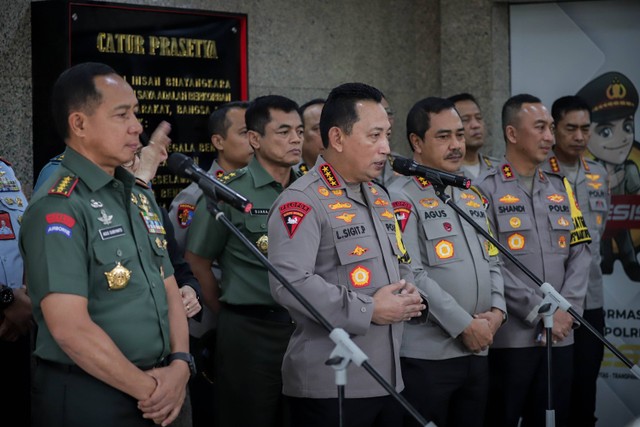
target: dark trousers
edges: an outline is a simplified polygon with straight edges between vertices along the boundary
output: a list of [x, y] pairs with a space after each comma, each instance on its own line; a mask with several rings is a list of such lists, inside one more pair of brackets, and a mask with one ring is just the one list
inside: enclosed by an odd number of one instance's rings
[[[574, 331], [575, 336], [574, 351], [574, 372], [572, 385], [570, 414], [569, 425], [577, 427], [595, 427], [597, 419], [595, 415], [596, 405], [596, 384], [604, 352], [604, 344], [588, 330], [583, 326]], [[604, 310], [601, 308], [584, 311], [583, 318], [601, 334], [603, 334], [605, 325]]]
[[[547, 408], [547, 363], [545, 347], [530, 347], [528, 348], [502, 349], [490, 349], [489, 356], [490, 384], [486, 427], [517, 427], [519, 417], [523, 417], [521, 427], [545, 427], [545, 416]], [[552, 352], [553, 408], [555, 412], [556, 427], [566, 426], [568, 422], [573, 366], [573, 345], [564, 347], [555, 347]]]
[[149, 427], [154, 426], [153, 421], [144, 419], [142, 413], [137, 407], [137, 400], [82, 371], [76, 366], [69, 368], [62, 365], [54, 365], [39, 360], [35, 369], [32, 398], [33, 412], [33, 422], [32, 427], [140, 427]]
[[[401, 426], [404, 408], [397, 402], [393, 396], [384, 396], [380, 397], [343, 399], [343, 427], [396, 427]], [[286, 397], [291, 417], [291, 427], [336, 427], [340, 426], [339, 409], [339, 403], [338, 398], [320, 399]]]
[[215, 392], [218, 427], [287, 427], [282, 386], [281, 364], [291, 335], [295, 327], [291, 322], [264, 319], [238, 313], [230, 310], [227, 306], [223, 306], [219, 312], [215, 358]]
[[[488, 357], [478, 356], [466, 356], [442, 360], [425, 360], [410, 358], [401, 358], [402, 375], [405, 386], [403, 394], [407, 399], [427, 421], [432, 421], [439, 427], [464, 427], [483, 426], [484, 420], [489, 382]], [[418, 422], [408, 414], [405, 417], [405, 426], [419, 426]]]
[[2, 407], [6, 408], [7, 412], [2, 416], [0, 416], [0, 424], [4, 424], [4, 420], [10, 416], [16, 426], [28, 426], [30, 422], [31, 364], [31, 355], [30, 339], [29, 335], [24, 335], [14, 342], [0, 340], [0, 364], [3, 368], [2, 390], [0, 400]]

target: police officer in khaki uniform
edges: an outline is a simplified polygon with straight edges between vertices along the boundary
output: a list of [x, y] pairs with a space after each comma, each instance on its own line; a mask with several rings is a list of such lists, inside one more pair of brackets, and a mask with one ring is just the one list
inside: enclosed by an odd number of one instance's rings
[[[389, 187], [395, 212], [407, 250], [411, 257], [416, 284], [430, 297], [430, 321], [422, 325], [406, 325], [401, 348], [402, 373], [406, 388], [403, 393], [419, 412], [439, 426], [483, 426], [489, 381], [487, 354], [494, 335], [505, 318], [506, 308], [503, 292], [503, 281], [496, 248], [450, 207], [439, 199], [432, 184], [423, 177], [397, 177]], [[461, 119], [452, 102], [441, 98], [430, 97], [417, 102], [407, 116], [407, 132], [415, 161], [430, 167], [452, 173], [459, 173], [465, 152], [465, 133]], [[476, 188], [464, 190], [456, 188], [449, 187], [443, 189], [470, 218], [487, 231], [488, 225], [484, 199]], [[405, 424], [414, 425], [415, 421], [411, 420]]]
[[6, 367], [2, 397], [3, 406], [12, 409], [6, 417], [11, 416], [16, 425], [29, 425], [30, 415], [30, 331], [33, 325], [31, 303], [26, 291], [23, 264], [23, 260], [20, 254], [18, 242], [23, 215], [28, 203], [10, 162], [0, 157], [0, 366]]
[[81, 63], [65, 71], [54, 84], [52, 99], [54, 123], [67, 145], [63, 161], [51, 178], [52, 186], [42, 188], [34, 197], [24, 216], [20, 247], [23, 256], [38, 329], [35, 354], [38, 362], [34, 377], [33, 412], [35, 426], [149, 426], [158, 423], [168, 424], [179, 414], [192, 364], [188, 349], [188, 334], [185, 312], [167, 252], [164, 231], [152, 193], [135, 184], [135, 177], [119, 166], [132, 160], [140, 144], [139, 139], [142, 128], [136, 116], [138, 105], [133, 89], [110, 67], [97, 63]]
[[[372, 366], [399, 392], [403, 388], [399, 359], [403, 321], [419, 316], [425, 308], [415, 286], [390, 201], [384, 189], [371, 181], [382, 173], [389, 150], [388, 136], [390, 125], [381, 103], [381, 93], [376, 89], [360, 83], [347, 83], [332, 90], [323, 109], [320, 127], [325, 150], [312, 170], [291, 185], [275, 202], [269, 217], [269, 258], [275, 268], [335, 326], [344, 329], [367, 355]], [[326, 426], [338, 424], [338, 395], [333, 368], [324, 364], [334, 347], [328, 333], [275, 278], [270, 276], [271, 291], [275, 299], [289, 309], [297, 325], [283, 362], [283, 392], [287, 396], [294, 426]], [[348, 368], [344, 402], [345, 426], [398, 426], [402, 418], [402, 409], [379, 383], [364, 370], [352, 364]]]
[[453, 102], [461, 118], [464, 128], [465, 146], [466, 150], [462, 167], [465, 175], [471, 179], [477, 179], [493, 168], [499, 163], [499, 159], [485, 155], [479, 151], [485, 146], [486, 130], [484, 119], [478, 103], [475, 97], [468, 93], [460, 93], [447, 98]]
[[[601, 268], [600, 239], [605, 229], [609, 206], [608, 174], [602, 164], [584, 156], [590, 136], [590, 109], [584, 100], [576, 96], [566, 96], [558, 99], [552, 104], [552, 114], [555, 124], [555, 145], [548, 159], [541, 165], [541, 169], [564, 175], [570, 183], [592, 238], [591, 248], [592, 260], [590, 268], [588, 285], [584, 305], [583, 318], [604, 335], [603, 280]], [[574, 333], [574, 373], [571, 404], [570, 425], [577, 426], [595, 426], [596, 394], [596, 383], [604, 351], [604, 344], [586, 328], [579, 328]]]
[[[219, 307], [215, 362], [215, 394], [217, 402], [219, 426], [284, 426], [281, 370], [282, 358], [294, 327], [287, 311], [275, 302], [269, 291], [267, 269], [226, 226], [215, 219], [207, 210], [207, 200], [203, 196], [197, 203], [194, 219], [189, 229], [185, 256], [201, 285], [206, 303], [211, 308]], [[221, 177], [221, 181], [249, 199], [254, 206], [248, 215], [222, 203], [218, 205], [226, 217], [252, 242], [266, 254], [269, 246], [267, 235], [267, 216], [275, 199], [296, 178], [291, 167], [300, 161], [302, 124], [295, 102], [282, 96], [272, 95], [257, 98], [251, 103], [245, 114], [250, 143], [256, 154], [246, 168], [230, 172]], [[217, 261], [222, 271], [222, 279], [219, 284], [211, 269], [212, 261]]]
[[[552, 119], [547, 109], [538, 98], [527, 94], [511, 97], [503, 106], [502, 117], [506, 148], [504, 162], [477, 184], [489, 201], [489, 219], [498, 239], [511, 253], [539, 279], [550, 284], [581, 314], [586, 291], [591, 260], [589, 233], [574, 197], [570, 184], [559, 175], [541, 170], [540, 166], [548, 156], [553, 145]], [[537, 338], [544, 337], [542, 318], [538, 312], [544, 297], [538, 285], [508, 259], [504, 257], [503, 271], [505, 294], [509, 319], [497, 332], [489, 354], [490, 374], [490, 387], [488, 409], [488, 425], [515, 427], [522, 416], [524, 425], [544, 426], [547, 406], [546, 361], [545, 343]], [[553, 406], [559, 426], [567, 423], [572, 372], [574, 318], [565, 311], [557, 310], [553, 316]]]

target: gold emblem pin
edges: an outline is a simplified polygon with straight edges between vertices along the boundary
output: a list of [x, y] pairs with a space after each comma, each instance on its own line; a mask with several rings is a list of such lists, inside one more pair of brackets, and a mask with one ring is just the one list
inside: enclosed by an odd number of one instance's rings
[[268, 237], [267, 235], [263, 235], [256, 241], [256, 245], [259, 250], [264, 254], [268, 254]]
[[140, 206], [139, 204], [140, 209], [141, 209], [146, 212], [149, 213], [150, 208], [149, 201], [144, 194], [140, 193], [138, 196], [140, 200]]
[[107, 278], [109, 290], [117, 290], [125, 288], [128, 284], [129, 280], [131, 276], [131, 271], [126, 268], [122, 266], [120, 262], [117, 262], [115, 267], [109, 272], [104, 273]]

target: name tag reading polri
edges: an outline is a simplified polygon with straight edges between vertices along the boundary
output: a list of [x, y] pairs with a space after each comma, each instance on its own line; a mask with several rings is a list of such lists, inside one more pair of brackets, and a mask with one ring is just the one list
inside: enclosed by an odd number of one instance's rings
[[154, 234], [166, 234], [164, 228], [160, 219], [157, 214], [152, 212], [142, 211], [140, 213], [145, 223], [146, 228], [148, 229], [149, 233]]

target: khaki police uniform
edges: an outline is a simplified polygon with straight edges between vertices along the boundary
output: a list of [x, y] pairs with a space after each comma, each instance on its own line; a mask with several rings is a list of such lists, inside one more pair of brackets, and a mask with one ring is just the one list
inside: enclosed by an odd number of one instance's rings
[[[601, 238], [604, 232], [610, 203], [610, 195], [608, 185], [608, 175], [602, 164], [588, 158], [580, 158], [575, 182], [571, 182], [575, 196], [590, 232], [592, 240], [591, 247], [592, 260], [590, 268], [587, 291], [584, 303], [583, 318], [601, 334], [604, 334], [604, 316], [603, 277], [601, 269], [601, 257], [600, 248]], [[586, 328], [580, 328], [575, 331], [574, 358], [574, 377], [572, 387], [572, 411], [570, 417], [572, 425], [579, 426], [595, 425], [596, 395], [596, 383], [604, 353], [604, 344]], [[552, 155], [541, 165], [542, 169], [561, 174], [565, 173], [564, 167], [556, 157]]]
[[[437, 196], [433, 186], [422, 177], [398, 177], [389, 188], [396, 216], [408, 252], [412, 259], [412, 267], [417, 286], [430, 297], [430, 320], [424, 325], [405, 325], [401, 350], [403, 377], [406, 386], [404, 394], [417, 410], [439, 425], [482, 425], [488, 387], [488, 365], [486, 360], [487, 350], [475, 355], [463, 344], [460, 334], [470, 325], [474, 314], [497, 308], [506, 314], [506, 306], [503, 293], [503, 280], [496, 249], [463, 218]], [[444, 189], [452, 197], [451, 201], [461, 208], [476, 224], [488, 231], [485, 200], [477, 191], [448, 188]], [[456, 414], [447, 419], [454, 407]], [[463, 393], [465, 398], [457, 398]]]
[[[23, 215], [28, 205], [27, 199], [22, 190], [21, 185], [8, 161], [0, 157], [0, 284], [5, 285], [13, 289], [18, 289], [24, 285], [24, 279], [23, 260], [20, 254], [18, 242]], [[29, 425], [30, 399], [30, 350], [29, 334], [21, 336], [13, 342], [0, 339], [0, 366], [7, 367], [7, 377], [3, 380], [8, 384], [3, 393], [3, 405], [11, 409], [11, 415], [16, 425]], [[0, 320], [3, 312], [0, 311]]]
[[[218, 327], [215, 358], [216, 372], [216, 395], [218, 402], [220, 425], [255, 425], [280, 427], [282, 420], [280, 416], [282, 397], [281, 363], [289, 338], [294, 328], [288, 312], [276, 303], [269, 290], [267, 269], [225, 225], [214, 218], [207, 210], [205, 197], [201, 197], [197, 204], [193, 221], [189, 228], [186, 249], [206, 259], [217, 260], [222, 272], [220, 284], [220, 299], [222, 306], [218, 318]], [[254, 244], [266, 255], [269, 245], [267, 234], [267, 216], [274, 201], [283, 190], [282, 186], [263, 168], [257, 158], [253, 158], [247, 167], [227, 173], [220, 178], [222, 182], [247, 198], [253, 205], [250, 213], [246, 214], [222, 202], [218, 205], [224, 215]], [[292, 171], [291, 180], [296, 179]]]
[[[575, 182], [571, 182], [575, 196], [591, 236], [592, 242], [590, 243], [592, 259], [589, 275], [588, 285], [584, 303], [584, 310], [598, 309], [603, 307], [603, 281], [600, 266], [601, 257], [599, 248], [601, 239], [605, 229], [610, 201], [610, 196], [607, 179], [607, 173], [602, 164], [588, 158], [581, 158]], [[550, 156], [542, 165], [540, 169], [564, 175], [562, 165], [555, 156]]]
[[469, 169], [468, 165], [463, 165], [461, 169], [467, 177], [474, 181], [478, 181], [482, 179], [487, 173], [495, 167], [495, 165], [499, 165], [500, 161], [499, 159], [485, 155], [481, 153], [478, 153], [479, 165], [477, 176], [473, 176], [473, 173]]
[[[550, 284], [581, 314], [586, 291], [591, 260], [590, 237], [582, 216], [574, 199], [570, 186], [557, 174], [536, 170], [531, 194], [519, 181], [516, 171], [506, 160], [476, 184], [490, 201], [489, 218], [501, 244], [539, 279]], [[538, 312], [544, 298], [539, 286], [504, 256], [503, 276], [509, 321], [498, 330], [490, 353], [491, 387], [488, 416], [495, 417], [492, 425], [515, 425], [518, 417], [524, 413], [527, 419], [543, 420], [547, 399], [545, 385], [540, 383], [546, 378], [545, 349], [535, 342], [538, 335], [544, 332], [541, 317]], [[553, 347], [567, 348], [567, 351], [554, 351], [554, 406], [559, 420], [565, 419], [570, 392], [567, 387], [571, 380], [571, 364], [573, 337], [573, 333]], [[536, 398], [526, 397], [533, 392]], [[527, 405], [533, 405], [530, 413]]]
[[[371, 323], [373, 312], [373, 296], [379, 288], [404, 278], [413, 284], [413, 277], [409, 264], [399, 263], [399, 256], [408, 261], [403, 254], [392, 205], [385, 191], [375, 183], [357, 184], [358, 189], [350, 187], [321, 156], [313, 169], [290, 186], [276, 201], [269, 217], [269, 259], [278, 271], [336, 327], [343, 328], [367, 355], [372, 366], [399, 392], [403, 387], [399, 361], [399, 355], [403, 324], [379, 325]], [[333, 368], [324, 365], [335, 346], [329, 337], [327, 332], [275, 278], [270, 276], [271, 291], [276, 301], [288, 308], [297, 324], [282, 365], [284, 394], [288, 396], [317, 399], [338, 398]], [[351, 364], [347, 370], [346, 398], [365, 398], [389, 395], [364, 369]]]
[[[25, 262], [34, 314], [38, 327], [35, 355], [39, 360], [34, 379], [39, 398], [34, 401], [34, 414], [48, 425], [79, 425], [74, 419], [85, 425], [148, 425], [137, 408], [136, 400], [83, 373], [53, 338], [44, 320], [40, 305], [41, 300], [50, 293], [74, 294], [87, 298], [89, 314], [94, 322], [107, 333], [127, 359], [142, 369], [147, 369], [159, 363], [171, 351], [167, 298], [163, 279], [174, 274], [166, 248], [165, 233], [153, 195], [149, 190], [135, 185], [135, 178], [123, 168], [116, 168], [115, 175], [111, 176], [71, 148], [67, 148], [60, 167], [52, 174], [50, 189], [44, 188], [35, 195], [24, 217], [20, 246]], [[112, 411], [115, 404], [122, 411]]]
[[302, 161], [294, 166], [293, 165], [293, 170], [295, 174], [299, 177], [305, 175], [309, 170], [309, 166], [303, 161]]

